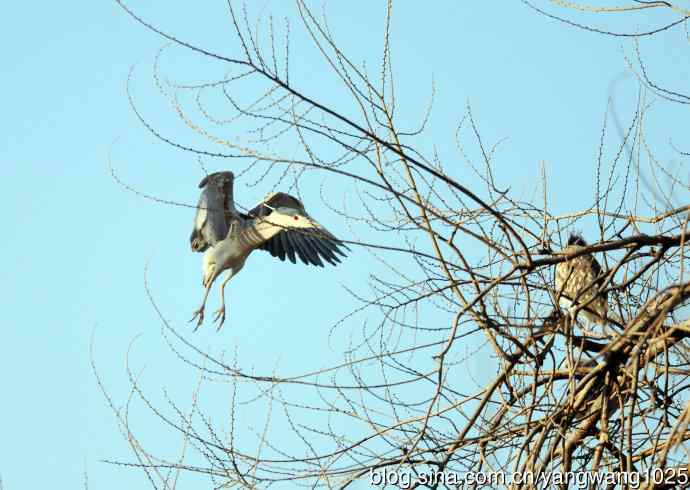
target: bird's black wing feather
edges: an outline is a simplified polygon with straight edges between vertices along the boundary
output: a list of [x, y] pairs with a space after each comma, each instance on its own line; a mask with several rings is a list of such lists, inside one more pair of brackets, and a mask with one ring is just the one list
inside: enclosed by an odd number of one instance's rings
[[295, 247], [297, 254], [300, 259], [304, 264], [308, 265], [312, 264], [311, 260], [311, 256], [307, 248], [308, 247], [299, 234], [292, 234], [291, 239]]
[[295, 252], [294, 245], [290, 239], [289, 233], [285, 231], [281, 231], [278, 235], [279, 236], [284, 249], [289, 260], [294, 264], [296, 263]]
[[341, 260], [330, 250], [326, 244], [329, 242], [328, 240], [317, 236], [307, 236], [306, 238], [312, 243], [314, 248], [319, 252], [320, 256], [330, 263], [332, 265], [337, 265]]
[[[311, 228], [295, 227], [287, 227], [260, 245], [259, 249], [265, 250], [284, 261], [286, 255], [292, 263], [296, 263], [296, 258], [300, 259], [303, 263], [323, 267], [322, 258], [334, 266], [341, 261], [338, 255], [345, 257], [346, 255], [341, 248], [350, 249], [326, 230], [317, 227]], [[300, 200], [286, 193], [278, 192], [269, 195], [259, 204], [247, 212], [248, 219], [259, 219], [270, 215], [275, 209], [286, 208], [296, 211], [297, 215], [308, 216]]]

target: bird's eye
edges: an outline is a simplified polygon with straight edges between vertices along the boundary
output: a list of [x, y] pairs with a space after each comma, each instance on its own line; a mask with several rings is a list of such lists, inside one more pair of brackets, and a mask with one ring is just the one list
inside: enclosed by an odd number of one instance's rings
[[295, 215], [294, 218], [294, 220], [298, 220], [299, 218], [299, 216]]

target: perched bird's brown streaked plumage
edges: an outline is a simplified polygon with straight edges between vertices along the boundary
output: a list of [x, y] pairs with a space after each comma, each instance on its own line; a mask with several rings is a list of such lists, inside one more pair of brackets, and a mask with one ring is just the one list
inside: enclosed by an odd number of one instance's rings
[[[557, 264], [555, 274], [556, 293], [560, 299], [561, 304], [569, 308], [574, 308], [573, 301], [577, 301], [577, 306], [583, 305], [579, 312], [592, 323], [604, 324], [608, 308], [607, 294], [601, 291], [605, 278], [600, 265], [591, 254], [585, 254]], [[572, 233], [569, 237], [567, 245], [563, 252], [567, 254], [581, 250], [587, 246], [581, 235]]]
[[196, 252], [204, 252], [202, 268], [205, 291], [202, 304], [191, 320], [198, 317], [197, 328], [202, 324], [206, 302], [213, 282], [226, 269], [229, 274], [220, 286], [221, 304], [214, 320], [220, 320], [219, 329], [225, 320], [224, 288], [228, 281], [241, 270], [249, 254], [256, 249], [264, 250], [284, 261], [287, 257], [293, 264], [298, 259], [308, 265], [324, 266], [324, 261], [334, 265], [340, 262], [339, 256], [346, 256], [341, 248], [349, 248], [309, 216], [301, 202], [297, 198], [285, 193], [271, 193], [246, 214], [238, 212], [235, 208], [233, 198], [234, 175], [231, 171], [212, 173], [202, 180], [199, 186], [202, 190], [190, 240], [191, 249]]

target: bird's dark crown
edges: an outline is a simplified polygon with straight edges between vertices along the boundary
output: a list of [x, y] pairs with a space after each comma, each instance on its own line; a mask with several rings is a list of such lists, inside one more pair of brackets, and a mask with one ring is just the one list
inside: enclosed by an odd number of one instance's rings
[[583, 246], [587, 246], [587, 244], [581, 234], [572, 232], [569, 236], [567, 244], [568, 246], [572, 245]]

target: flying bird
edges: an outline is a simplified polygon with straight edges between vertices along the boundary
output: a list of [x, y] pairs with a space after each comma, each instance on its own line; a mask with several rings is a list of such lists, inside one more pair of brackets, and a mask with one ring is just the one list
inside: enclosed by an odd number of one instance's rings
[[226, 285], [243, 267], [248, 256], [255, 250], [264, 250], [283, 261], [287, 258], [294, 264], [298, 259], [306, 265], [324, 266], [324, 261], [336, 266], [345, 255], [341, 248], [350, 249], [309, 216], [300, 200], [288, 194], [280, 192], [270, 193], [256, 206], [246, 214], [236, 211], [233, 194], [234, 174], [229, 171], [211, 173], [200, 182], [201, 193], [190, 239], [191, 251], [204, 253], [202, 263], [204, 294], [202, 303], [190, 321], [199, 318], [195, 330], [203, 323], [205, 306], [213, 282], [224, 270], [229, 271], [220, 287], [221, 304], [215, 315], [214, 321], [219, 321], [219, 330], [225, 319], [225, 305], [224, 290]]
[[[556, 292], [560, 304], [568, 309], [568, 313], [572, 316], [577, 307], [581, 307], [580, 312], [591, 323], [598, 323], [604, 326], [608, 308], [607, 292], [602, 291], [605, 280], [601, 266], [591, 254], [584, 254], [557, 264], [555, 271]], [[571, 232], [566, 246], [562, 252], [566, 254], [576, 252], [585, 248], [587, 244], [581, 235]]]

